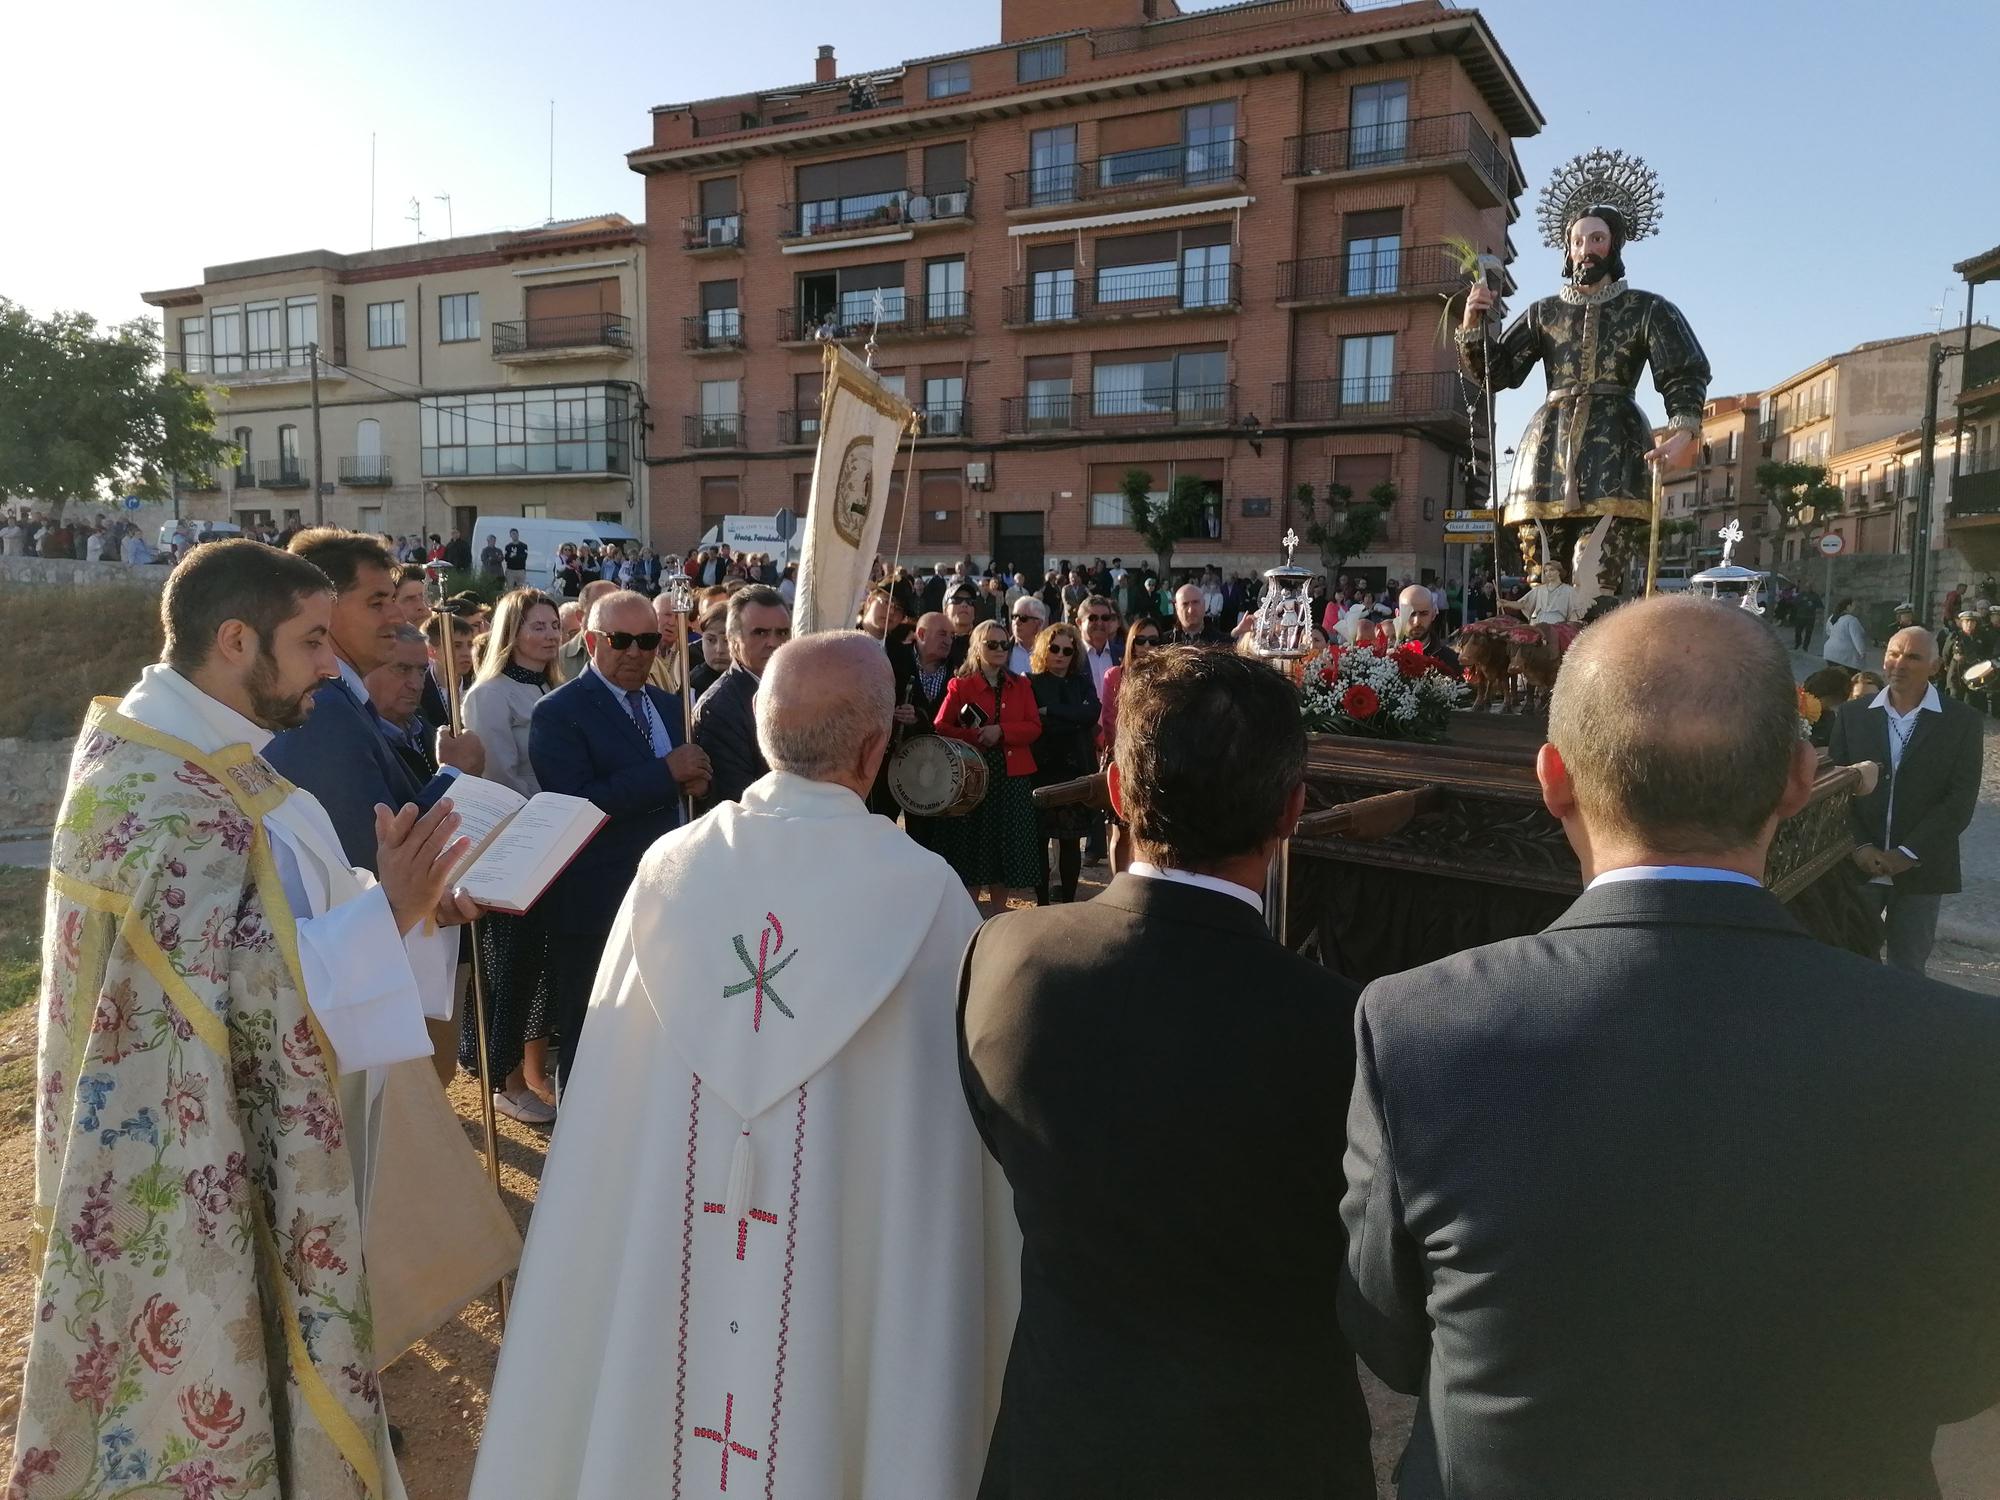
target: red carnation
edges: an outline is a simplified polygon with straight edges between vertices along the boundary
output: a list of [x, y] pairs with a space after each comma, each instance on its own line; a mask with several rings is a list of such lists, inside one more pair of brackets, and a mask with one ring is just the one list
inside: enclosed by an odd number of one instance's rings
[[1342, 709], [1349, 717], [1359, 720], [1369, 719], [1376, 714], [1380, 706], [1379, 697], [1373, 689], [1365, 684], [1357, 683], [1350, 687], [1343, 696], [1341, 702]]
[[1319, 680], [1323, 685], [1332, 686], [1339, 681], [1339, 670], [1337, 665], [1330, 665], [1322, 668], [1319, 674]]
[[1394, 658], [1400, 674], [1406, 680], [1420, 679], [1433, 666], [1420, 646], [1403, 646], [1394, 653]]

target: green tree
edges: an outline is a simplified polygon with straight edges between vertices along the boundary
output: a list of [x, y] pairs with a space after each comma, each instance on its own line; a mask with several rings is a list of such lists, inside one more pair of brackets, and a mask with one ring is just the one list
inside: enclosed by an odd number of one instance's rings
[[206, 394], [176, 370], [162, 368], [160, 332], [145, 318], [104, 330], [85, 313], [59, 313], [45, 320], [0, 297], [0, 492], [54, 503], [99, 500], [114, 492], [163, 499], [170, 491], [172, 474], [202, 471], [233, 457], [231, 444], [215, 436], [215, 419]]
[[1776, 510], [1778, 519], [1769, 565], [1774, 566], [1782, 556], [1787, 533], [1795, 525], [1808, 525], [1820, 518], [1838, 513], [1843, 503], [1842, 490], [1826, 481], [1827, 470], [1822, 466], [1804, 463], [1767, 461], [1757, 465], [1754, 477], [1760, 493]]
[[1306, 519], [1305, 538], [1319, 550], [1330, 585], [1349, 559], [1365, 554], [1384, 531], [1384, 514], [1398, 497], [1394, 484], [1386, 481], [1371, 488], [1366, 501], [1354, 505], [1352, 488], [1338, 483], [1328, 485], [1325, 501], [1316, 500], [1312, 484], [1302, 482], [1295, 493], [1301, 514]]
[[1126, 472], [1120, 486], [1132, 527], [1157, 555], [1162, 586], [1168, 586], [1176, 542], [1201, 532], [1210, 496], [1210, 483], [1196, 476], [1184, 475], [1176, 480], [1165, 501], [1156, 504], [1152, 495], [1152, 478], [1149, 472], [1134, 468]]

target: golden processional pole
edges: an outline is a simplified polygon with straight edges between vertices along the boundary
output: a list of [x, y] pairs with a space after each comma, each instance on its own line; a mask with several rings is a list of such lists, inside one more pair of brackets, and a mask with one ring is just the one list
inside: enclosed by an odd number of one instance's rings
[[[678, 654], [678, 688], [682, 704], [684, 725], [683, 745], [693, 744], [694, 695], [692, 691], [690, 637], [692, 609], [695, 601], [694, 586], [681, 569], [679, 559], [668, 559], [663, 565], [661, 591], [676, 619], [676, 642]], [[692, 822], [694, 814], [693, 796], [682, 794], [682, 823]], [[674, 569], [670, 578], [665, 570], [669, 564]]]
[[1656, 592], [1660, 548], [1663, 502], [1663, 465], [1661, 460], [1656, 459], [1651, 462], [1651, 515], [1648, 548], [1648, 558], [1644, 594], [1648, 598]]
[[[471, 925], [471, 989], [476, 1035], [476, 1059], [488, 1175], [497, 1197], [502, 1197], [497, 1126], [489, 1052], [488, 1018], [479, 925], [475, 918]], [[445, 673], [445, 695], [450, 732], [455, 736], [463, 732], [459, 680], [455, 650], [455, 616], [445, 596], [445, 569], [441, 564], [426, 567], [428, 603], [441, 618], [441, 655]], [[504, 1277], [494, 1286], [499, 1329], [505, 1334], [509, 1304], [508, 1292]]]

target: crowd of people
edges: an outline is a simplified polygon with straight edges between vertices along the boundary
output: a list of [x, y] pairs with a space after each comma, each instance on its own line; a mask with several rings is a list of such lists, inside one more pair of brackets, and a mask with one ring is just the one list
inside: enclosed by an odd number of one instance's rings
[[89, 517], [59, 517], [19, 508], [0, 513], [0, 555], [48, 558], [76, 561], [112, 561], [134, 566], [151, 565], [160, 559], [135, 522], [99, 514]]
[[[1835, 709], [1833, 755], [1883, 767], [1852, 815], [1890, 937], [1890, 968], [1810, 939], [1761, 882], [1770, 841], [1815, 785], [1788, 653], [1754, 616], [1683, 596], [1621, 607], [1581, 635], [1557, 684], [1536, 775], [1587, 884], [1553, 928], [1356, 988], [1275, 942], [1261, 912], [1265, 869], [1305, 809], [1305, 735], [1291, 682], [1231, 645], [1198, 577], [1174, 589], [1171, 616], [1122, 610], [1088, 578], [1053, 604], [1027, 588], [981, 619], [978, 583], [884, 571], [853, 625], [796, 640], [778, 587], [724, 574], [698, 590], [685, 684], [672, 606], [599, 576], [570, 601], [532, 587], [430, 602], [421, 569], [375, 537], [325, 530], [196, 549], [165, 589], [166, 659], [85, 727], [52, 873], [34, 1219], [42, 1268], [10, 1494], [265, 1494], [350, 1500], [398, 1493], [368, 1311], [451, 1227], [385, 1220], [379, 1164], [419, 1155], [394, 1079], [447, 1077], [480, 1051], [463, 988], [478, 943], [495, 1089], [516, 1119], [555, 1124], [473, 1481], [473, 1500], [622, 1500], [679, 1474], [683, 1493], [823, 1497], [1373, 1496], [1369, 1419], [1354, 1360], [1424, 1401], [1400, 1468], [1402, 1495], [1933, 1495], [1932, 1434], [2000, 1398], [2000, 1292], [1984, 1265], [2000, 1224], [2000, 1012], [1920, 974], [1926, 902], [1953, 883], [1973, 713], [1933, 689], [1937, 641], [1919, 626], [1891, 637], [1881, 695]], [[588, 799], [607, 821], [526, 912], [478, 911], [452, 885], [465, 846], [452, 792], [468, 776]], [[884, 763], [926, 730], [970, 747], [990, 777], [981, 819], [880, 817]], [[1098, 820], [1036, 813], [1032, 790], [1101, 767], [1126, 863], [1092, 901], [1073, 899]], [[1432, 630], [1438, 601], [1404, 584], [1395, 629]], [[977, 910], [1034, 889], [1038, 908]]]

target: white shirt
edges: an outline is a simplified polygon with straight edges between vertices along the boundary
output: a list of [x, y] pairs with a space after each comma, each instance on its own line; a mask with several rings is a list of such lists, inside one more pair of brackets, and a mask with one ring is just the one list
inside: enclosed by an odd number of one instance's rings
[[85, 559], [95, 561], [101, 559], [104, 537], [99, 533], [93, 532], [86, 538], [85, 549]]
[[129, 565], [146, 565], [154, 562], [151, 550], [137, 533], [132, 533], [125, 538], [121, 548], [122, 560]]
[[[638, 691], [646, 722], [646, 729], [653, 754], [659, 757], [667, 756], [671, 747], [671, 741], [650, 696], [643, 686]], [[618, 709], [628, 720], [632, 719], [625, 691], [598, 672], [593, 663], [584, 670], [597, 677], [618, 702]]]
[[[1893, 824], [1896, 777], [1907, 742], [1915, 732], [1918, 715], [1924, 712], [1943, 713], [1936, 687], [1932, 684], [1927, 686], [1924, 698], [1908, 713], [1899, 713], [1891, 702], [1889, 690], [1885, 687], [1870, 702], [1870, 709], [1881, 709], [1888, 718], [1888, 745], [1890, 765], [1888, 800], [1884, 822], [1885, 833]], [[1893, 876], [1875, 876], [1870, 884], [1893, 884]], [[1906, 847], [1899, 846], [1897, 852], [1914, 861], [1918, 857]]]
[[1707, 867], [1667, 865], [1626, 867], [1600, 873], [1586, 887], [1586, 892], [1606, 885], [1651, 880], [1677, 881], [1691, 883], [1733, 883], [1763, 888], [1761, 882], [1741, 872]]
[[1101, 651], [1086, 647], [1085, 653], [1098, 697], [1102, 701], [1104, 682], [1111, 667], [1117, 664], [1109, 644]]
[[1261, 895], [1237, 883], [1208, 875], [1171, 868], [1158, 867], [1146, 861], [1134, 860], [1128, 864], [1126, 872], [1141, 878], [1159, 880], [1191, 886], [1227, 895], [1241, 901], [1263, 916], [1263, 901]]
[[1010, 670], [1017, 675], [1026, 676], [1030, 674], [1032, 669], [1032, 654], [1030, 648], [1022, 646], [1017, 642], [1012, 646], [1009, 663]]

